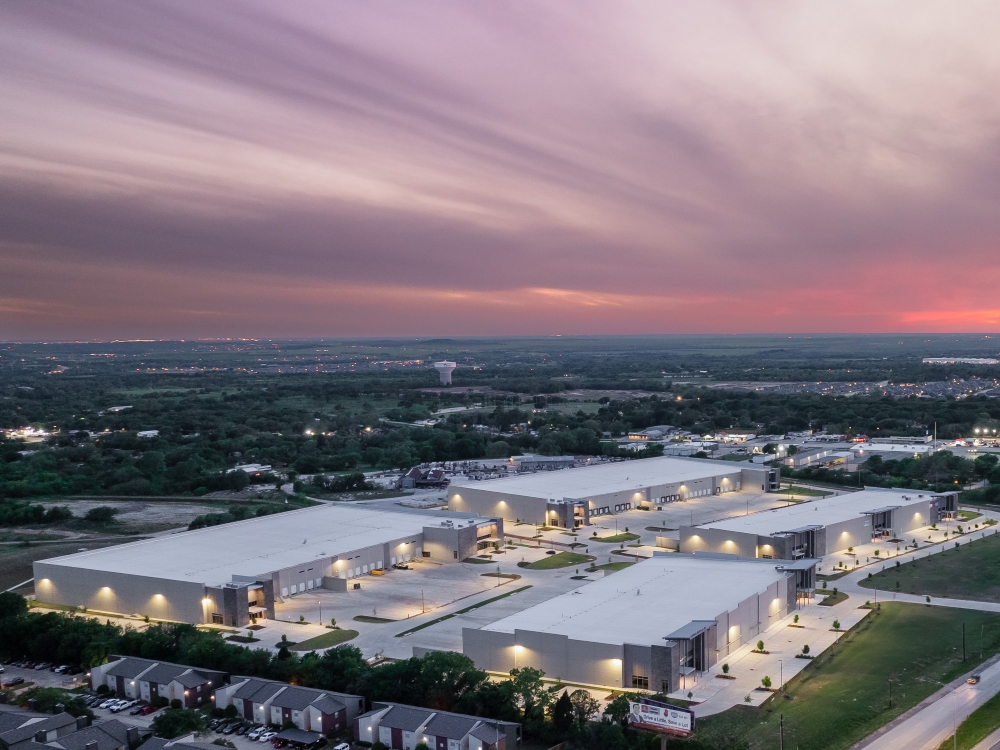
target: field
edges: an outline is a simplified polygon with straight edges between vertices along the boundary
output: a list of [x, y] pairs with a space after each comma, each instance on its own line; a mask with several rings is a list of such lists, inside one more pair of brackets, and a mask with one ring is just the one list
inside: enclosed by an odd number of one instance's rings
[[[738, 707], [699, 721], [697, 739], [724, 747], [747, 747], [747, 743], [760, 750], [777, 750], [779, 716], [784, 716], [784, 747], [802, 750], [844, 750], [934, 693], [940, 686], [973, 669], [980, 662], [978, 649], [970, 649], [966, 662], [962, 661], [962, 623], [975, 634], [983, 627], [986, 659], [1000, 650], [1000, 618], [999, 614], [887, 602], [788, 683], [787, 696], [778, 693], [759, 708]], [[888, 705], [887, 679], [892, 681], [892, 709]]]
[[1000, 535], [995, 534], [985, 538], [974, 538], [970, 543], [969, 536], [978, 537], [978, 532], [960, 539], [961, 546], [895, 567], [891, 567], [859, 582], [863, 587], [935, 597], [945, 597], [995, 602], [1000, 602]]

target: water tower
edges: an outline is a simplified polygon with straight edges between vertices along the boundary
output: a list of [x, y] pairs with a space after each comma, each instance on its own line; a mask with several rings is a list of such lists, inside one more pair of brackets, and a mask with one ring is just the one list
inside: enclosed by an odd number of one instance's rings
[[434, 368], [438, 371], [442, 385], [452, 385], [452, 372], [457, 368], [457, 364], [454, 362], [448, 361], [434, 362]]

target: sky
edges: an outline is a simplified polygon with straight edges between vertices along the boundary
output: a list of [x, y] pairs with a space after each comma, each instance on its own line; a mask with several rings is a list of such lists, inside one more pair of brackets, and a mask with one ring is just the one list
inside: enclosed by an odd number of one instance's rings
[[0, 340], [257, 337], [798, 332], [996, 331], [1000, 324], [1000, 7], [994, 2], [629, 2], [494, 0], [487, 2], [258, 2], [17, 0], [0, 4]]

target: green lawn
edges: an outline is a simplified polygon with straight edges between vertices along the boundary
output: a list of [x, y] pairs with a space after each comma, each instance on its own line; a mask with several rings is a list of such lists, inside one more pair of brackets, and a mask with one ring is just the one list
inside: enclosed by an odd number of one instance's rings
[[962, 520], [972, 520], [981, 517], [981, 513], [974, 511], [965, 510], [961, 510], [957, 513]]
[[614, 572], [622, 570], [636, 564], [635, 562], [625, 561], [621, 561], [617, 562], [609, 563], [589, 567], [585, 569], [588, 572], [593, 572], [599, 570]]
[[[777, 750], [779, 714], [784, 716], [784, 747], [805, 750], [844, 750], [923, 700], [945, 684], [975, 667], [979, 662], [978, 634], [984, 626], [986, 659], [1000, 650], [1000, 614], [898, 603], [885, 603], [836, 644], [816, 658], [787, 686], [788, 697], [777, 694], [759, 708], [740, 706], [698, 721], [697, 739], [722, 747], [747, 747], [747, 743], [759, 750]], [[962, 662], [962, 623], [971, 637], [966, 662]], [[748, 692], [760, 682], [761, 674], [745, 677]], [[887, 679], [892, 679], [893, 708], [888, 706]]]
[[786, 494], [804, 497], [825, 497], [833, 494], [832, 492], [808, 487], [796, 486], [792, 487], [786, 486], [774, 494]]
[[894, 563], [888, 564], [884, 572], [873, 573], [871, 578], [861, 579], [860, 585], [867, 588], [924, 595], [995, 602], [1000, 602], [1000, 535], [993, 535], [979, 539], [980, 531], [958, 538], [960, 546], [956, 549], [951, 541], [946, 550], [896, 567]]
[[563, 568], [590, 562], [596, 559], [594, 556], [571, 552], [560, 552], [556, 554], [548, 556], [540, 560], [529, 563], [518, 563], [519, 567], [537, 570], [545, 570]]
[[[957, 734], [957, 750], [970, 750], [994, 731], [1000, 727], [1000, 694], [994, 696], [966, 718], [958, 727]], [[952, 750], [956, 745], [956, 736], [952, 735], [939, 745], [939, 750]]]
[[822, 601], [817, 603], [821, 606], [833, 606], [849, 598], [847, 594], [841, 591], [833, 592], [831, 589], [830, 592]]
[[624, 532], [613, 535], [602, 537], [590, 537], [587, 542], [616, 543], [621, 543], [641, 539], [638, 534]]
[[302, 652], [328, 648], [343, 643], [352, 639], [358, 635], [358, 631], [349, 629], [339, 629], [335, 630], [331, 630], [318, 636], [296, 643], [290, 650]]

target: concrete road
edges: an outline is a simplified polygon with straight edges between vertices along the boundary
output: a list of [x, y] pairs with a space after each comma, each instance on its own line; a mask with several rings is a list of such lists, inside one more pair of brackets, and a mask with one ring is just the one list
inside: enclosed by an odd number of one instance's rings
[[884, 733], [870, 737], [855, 746], [851, 750], [896, 750], [900, 748], [911, 750], [935, 750], [942, 742], [953, 734], [957, 726], [974, 711], [1000, 691], [1000, 663], [996, 663], [980, 671], [981, 681], [975, 685], [966, 684], [964, 676], [933, 696], [914, 712], [902, 721], [897, 723]]

